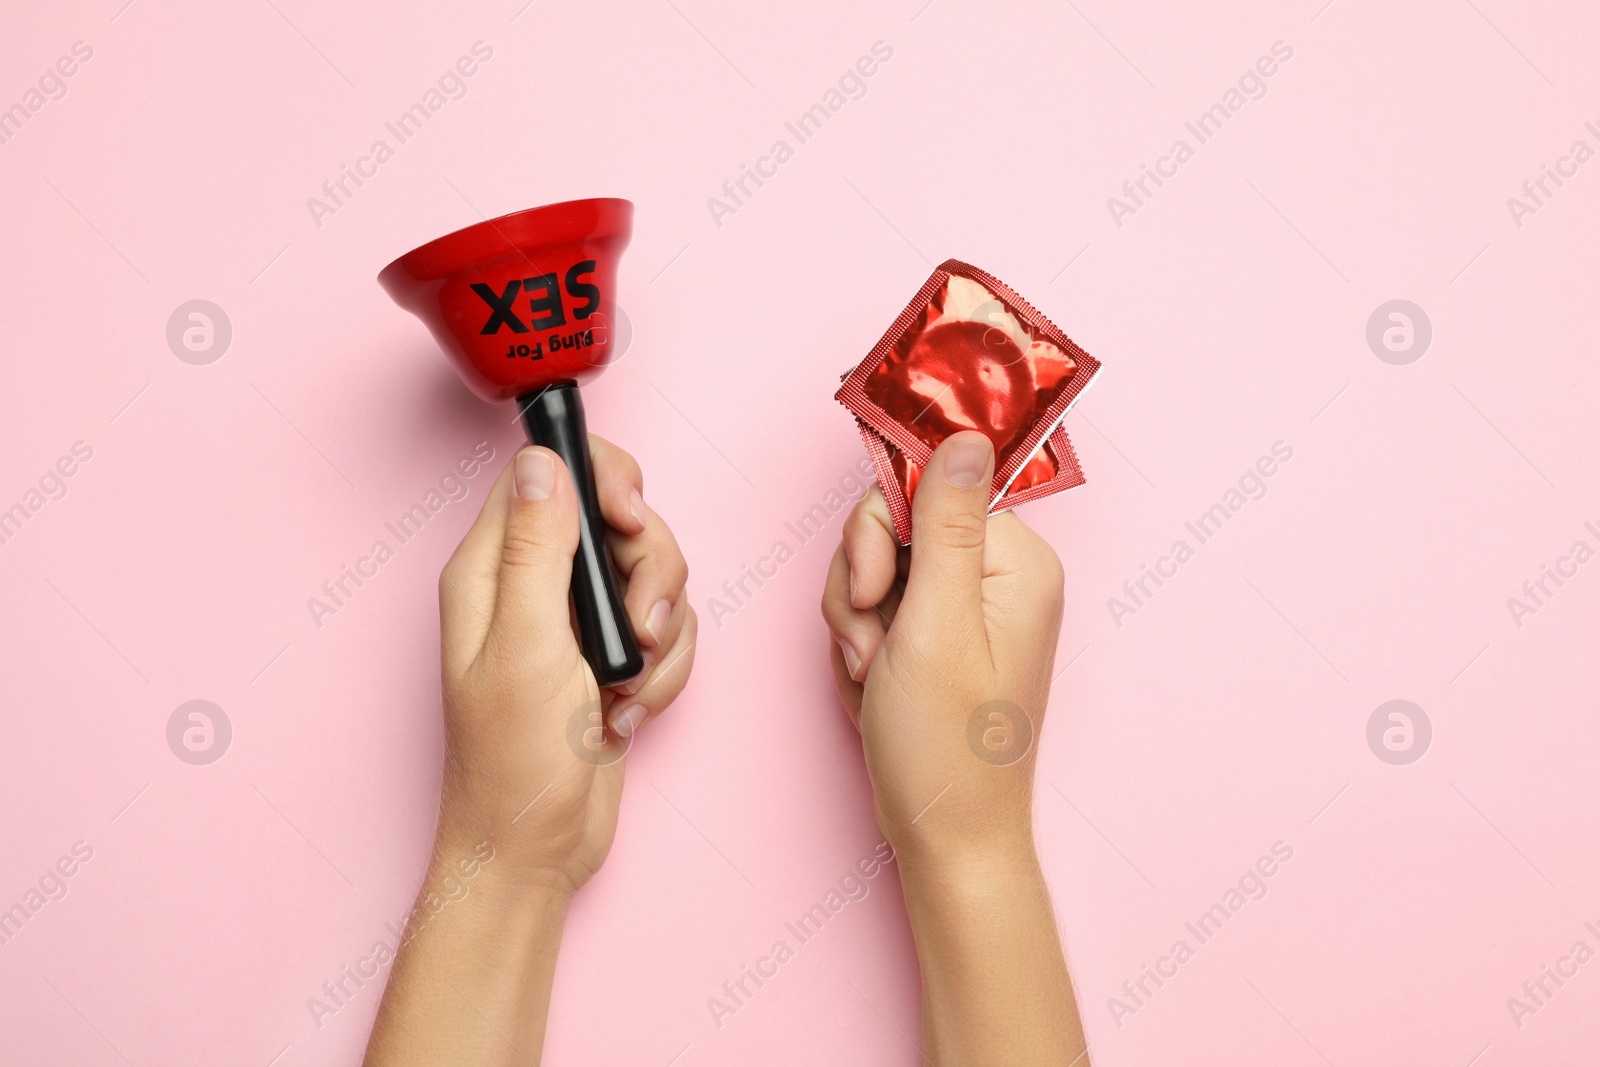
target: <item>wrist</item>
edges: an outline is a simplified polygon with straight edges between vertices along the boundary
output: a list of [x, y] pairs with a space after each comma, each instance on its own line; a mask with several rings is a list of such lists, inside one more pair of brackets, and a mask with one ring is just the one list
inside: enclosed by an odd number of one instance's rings
[[1012, 870], [1021, 867], [1038, 867], [1030, 816], [1025, 812], [1015, 818], [985, 820], [982, 825], [972, 825], [969, 819], [940, 819], [937, 811], [925, 812], [922, 818], [894, 825], [883, 819], [880, 810], [880, 825], [903, 868], [940, 877], [958, 878], [970, 874], [976, 878], [986, 871]]
[[455, 877], [476, 883], [488, 876], [487, 883], [510, 894], [536, 895], [542, 899], [572, 896], [592, 872], [570, 862], [574, 836], [560, 826], [546, 827], [530, 816], [519, 826], [510, 826], [500, 819], [446, 804], [442, 807], [429, 866], [429, 879]]
[[1030, 834], [1019, 837], [958, 845], [919, 842], [906, 849], [896, 848], [896, 860], [907, 895], [956, 903], [980, 903], [1002, 897], [1020, 887], [1030, 889], [1042, 879], [1042, 872]]
[[486, 838], [471, 842], [471, 837], [441, 837], [437, 840], [412, 912], [407, 919], [407, 940], [416, 935], [425, 926], [446, 915], [457, 921], [487, 920], [492, 922], [518, 924], [525, 920], [562, 923], [574, 889], [572, 881], [556, 870], [519, 868], [499, 852]]

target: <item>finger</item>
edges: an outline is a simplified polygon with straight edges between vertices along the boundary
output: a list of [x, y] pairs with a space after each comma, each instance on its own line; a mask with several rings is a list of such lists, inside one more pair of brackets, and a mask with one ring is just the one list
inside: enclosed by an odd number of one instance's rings
[[479, 514], [442, 570], [439, 585], [443, 658], [447, 674], [458, 674], [476, 657], [484, 642], [495, 605], [513, 462], [507, 462], [491, 487]]
[[861, 708], [864, 692], [864, 686], [850, 677], [848, 667], [837, 642], [831, 642], [830, 647], [830, 660], [841, 701], [848, 717], [859, 733]]
[[848, 677], [857, 682], [863, 681], [883, 642], [887, 629], [887, 623], [876, 605], [866, 608], [855, 608], [850, 595], [850, 566], [842, 543], [833, 557], [825, 583], [821, 606], [822, 614], [840, 650]]
[[602, 515], [611, 529], [607, 539], [615, 563], [626, 582], [624, 601], [636, 639], [646, 648], [670, 643], [669, 620], [688, 578], [687, 564], [668, 526], [642, 499], [642, 472], [632, 455], [604, 439], [590, 434], [590, 447]]
[[[1003, 629], [1013, 629], [1018, 633], [1053, 635], [1060, 625], [1064, 601], [1064, 569], [1059, 556], [1051, 544], [1029, 528], [1014, 514], [1002, 514], [991, 519], [986, 543], [984, 597], [995, 621]], [[1038, 656], [1028, 642], [1003, 642], [1007, 647], [993, 649], [997, 661], [1018, 657], [1023, 663]]]
[[614, 530], [607, 537], [614, 561], [626, 582], [624, 601], [636, 637], [643, 646], [652, 647], [668, 641], [667, 625], [675, 603], [682, 598], [688, 575], [687, 563], [671, 531], [660, 517], [640, 500], [643, 519], [641, 532], [630, 536]]
[[686, 618], [692, 612], [687, 597], [681, 597], [671, 605], [663, 632], [657, 645], [641, 649], [643, 665], [639, 674], [633, 678], [609, 687], [625, 697], [637, 693], [647, 681], [655, 667], [670, 656]]
[[856, 608], [869, 608], [882, 600], [895, 580], [898, 542], [887, 504], [880, 489], [875, 486], [853, 508], [843, 526], [843, 543], [849, 566], [850, 588], [850, 601]]
[[576, 647], [570, 623], [569, 596], [573, 557], [579, 539], [577, 494], [563, 460], [550, 449], [530, 446], [519, 451], [512, 461], [512, 476], [505, 495], [506, 519], [501, 547], [499, 577], [490, 636], [507, 642], [521, 657], [536, 661], [544, 652]]
[[913, 532], [910, 569], [905, 596], [906, 608], [922, 617], [974, 621], [981, 617], [981, 584], [990, 487], [994, 465], [993, 447], [985, 434], [965, 430], [948, 438], [935, 450], [917, 488], [913, 504]]
[[679, 696], [687, 682], [693, 667], [698, 628], [697, 617], [692, 608], [688, 608], [676, 640], [662, 658], [650, 668], [648, 678], [635, 695], [617, 698], [607, 713], [607, 723], [619, 737], [628, 738], [643, 724], [661, 713]]
[[1008, 512], [991, 517], [986, 538], [984, 569], [984, 578], [1015, 579], [1015, 585], [1025, 596], [1026, 601], [1038, 607], [1049, 608], [1060, 599], [1064, 582], [1064, 570], [1059, 556], [1054, 547], [1013, 513]]
[[645, 527], [642, 473], [636, 460], [625, 450], [602, 438], [590, 433], [589, 446], [597, 493], [602, 515], [609, 527], [625, 535], [639, 534]]

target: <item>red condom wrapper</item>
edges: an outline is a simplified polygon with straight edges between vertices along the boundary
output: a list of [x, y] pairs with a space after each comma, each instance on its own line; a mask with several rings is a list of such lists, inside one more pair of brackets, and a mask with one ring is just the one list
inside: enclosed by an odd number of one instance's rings
[[[955, 259], [941, 264], [866, 357], [846, 378], [835, 397], [900, 455], [902, 463], [922, 469], [939, 443], [956, 431], [977, 430], [989, 436], [995, 448], [996, 469], [991, 491], [991, 508], [998, 507], [1004, 492], [1030, 462], [1046, 441], [1101, 366], [1014, 290], [989, 274]], [[881, 477], [885, 466], [879, 465], [880, 483], [897, 482], [902, 490], [904, 514], [893, 512], [902, 543], [910, 541], [909, 493], [914, 493], [914, 479]], [[1061, 485], [1030, 494], [1028, 500], [1069, 486]], [[1060, 474], [1064, 457], [1059, 449], [1053, 453]], [[1069, 464], [1081, 484], [1075, 456]]]
[[[1058, 425], [989, 509], [992, 514], [1085, 484], [1086, 480], [1066, 432]], [[887, 442], [870, 427], [858, 419], [858, 425], [894, 523], [898, 542], [908, 546], [911, 535], [911, 501], [923, 469], [910, 463], [902, 452]]]

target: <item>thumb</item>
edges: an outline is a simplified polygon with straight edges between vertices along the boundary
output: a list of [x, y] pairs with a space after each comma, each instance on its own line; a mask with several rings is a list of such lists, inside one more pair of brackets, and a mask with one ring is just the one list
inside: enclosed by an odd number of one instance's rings
[[578, 542], [578, 510], [574, 487], [564, 462], [553, 451], [540, 447], [525, 447], [514, 456], [491, 637], [506, 641], [517, 655], [526, 658], [557, 644], [557, 635], [571, 636], [568, 598], [571, 581], [572, 561]]
[[985, 434], [965, 430], [948, 438], [935, 450], [919, 482], [913, 501], [913, 533], [905, 602], [913, 611], [930, 610], [968, 618], [979, 609], [988, 508], [994, 463], [993, 445]]

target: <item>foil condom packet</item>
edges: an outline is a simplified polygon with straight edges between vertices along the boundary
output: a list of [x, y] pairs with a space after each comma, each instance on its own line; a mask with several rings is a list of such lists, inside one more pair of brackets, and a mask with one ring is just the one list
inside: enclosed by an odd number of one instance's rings
[[[1086, 479], [1066, 432], [1058, 425], [1023, 466], [1011, 483], [989, 507], [992, 514], [1085, 484]], [[904, 453], [883, 438], [858, 418], [858, 427], [875, 468], [879, 484], [893, 521], [898, 542], [903, 546], [911, 544], [911, 502], [923, 469], [909, 461]]]
[[917, 468], [925, 467], [934, 449], [949, 435], [966, 429], [984, 432], [993, 442], [997, 462], [990, 502], [998, 501], [1098, 372], [1101, 364], [1007, 285], [982, 270], [957, 260], [947, 260], [936, 269], [863, 361], [846, 376], [835, 398]]

